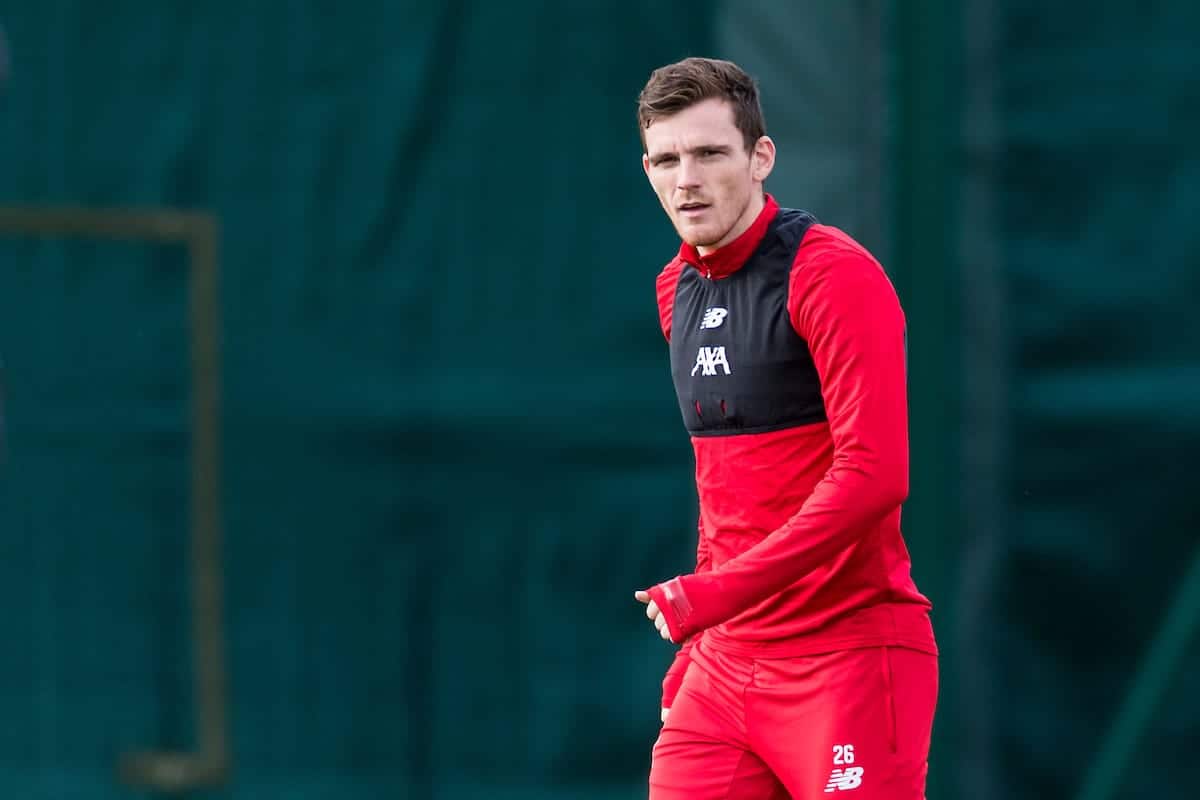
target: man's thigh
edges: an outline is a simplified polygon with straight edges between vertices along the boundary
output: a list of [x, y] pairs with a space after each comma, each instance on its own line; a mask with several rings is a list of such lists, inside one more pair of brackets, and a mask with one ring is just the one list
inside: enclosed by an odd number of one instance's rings
[[849, 800], [923, 800], [931, 729], [937, 694], [937, 657], [904, 648], [862, 648], [809, 658], [757, 661], [755, 678], [747, 693], [747, 723], [752, 749], [777, 776], [795, 800], [836, 797], [847, 790]]
[[649, 781], [649, 800], [787, 800], [787, 792], [773, 773], [756, 754], [728, 743], [673, 731], [664, 730], [655, 746]]
[[786, 800], [786, 790], [760, 757], [749, 750], [746, 743], [742, 702], [744, 686], [750, 675], [749, 663], [725, 658], [717, 654], [705, 654], [694, 660], [690, 666], [654, 747], [649, 780], [649, 800]]

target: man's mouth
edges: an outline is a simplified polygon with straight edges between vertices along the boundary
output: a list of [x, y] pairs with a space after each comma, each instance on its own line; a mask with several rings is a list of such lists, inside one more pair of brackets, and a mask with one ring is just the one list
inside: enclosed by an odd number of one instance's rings
[[709, 208], [709, 204], [697, 203], [686, 203], [679, 206], [679, 210], [682, 214], [691, 216], [700, 213]]

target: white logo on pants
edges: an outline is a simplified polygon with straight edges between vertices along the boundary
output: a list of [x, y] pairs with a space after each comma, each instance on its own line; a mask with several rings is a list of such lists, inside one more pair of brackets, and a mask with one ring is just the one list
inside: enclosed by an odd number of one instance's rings
[[833, 768], [828, 782], [824, 790], [825, 794], [837, 791], [854, 789], [862, 785], [863, 767], [849, 767], [844, 769], [838, 768]]

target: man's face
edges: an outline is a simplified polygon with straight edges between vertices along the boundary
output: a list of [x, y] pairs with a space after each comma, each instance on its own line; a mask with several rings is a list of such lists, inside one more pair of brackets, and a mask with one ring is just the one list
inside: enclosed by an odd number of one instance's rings
[[762, 136], [751, 153], [746, 151], [741, 131], [735, 126], [733, 109], [727, 101], [715, 98], [702, 101], [671, 116], [657, 120], [644, 130], [646, 151], [643, 157], [643, 167], [661, 203], [681, 238], [704, 253], [717, 249], [740, 235], [753, 221], [761, 207], [762, 184], [773, 166], [775, 151], [770, 139]]

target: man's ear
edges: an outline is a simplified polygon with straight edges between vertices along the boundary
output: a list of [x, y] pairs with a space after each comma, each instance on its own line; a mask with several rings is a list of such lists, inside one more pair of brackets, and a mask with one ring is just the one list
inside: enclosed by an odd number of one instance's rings
[[756, 141], [752, 155], [752, 176], [755, 181], [760, 183], [765, 181], [773, 169], [776, 155], [775, 143], [769, 137], [764, 135]]
[[643, 153], [642, 162], [643, 170], [649, 178], [649, 167], [650, 167], [648, 155], [647, 153]]

